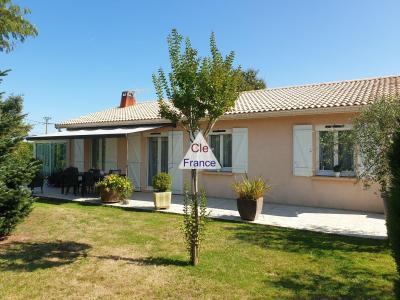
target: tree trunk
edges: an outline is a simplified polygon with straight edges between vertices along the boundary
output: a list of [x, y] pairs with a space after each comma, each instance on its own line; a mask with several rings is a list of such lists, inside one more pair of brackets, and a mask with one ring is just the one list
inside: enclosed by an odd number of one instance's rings
[[199, 205], [198, 200], [198, 170], [196, 169], [192, 169], [191, 172], [191, 178], [192, 182], [191, 191], [191, 196], [192, 198], [195, 211], [195, 222], [194, 231], [192, 232], [191, 247], [191, 255], [190, 259], [193, 266], [197, 265], [199, 260], [199, 244], [198, 240], [199, 234], [199, 218], [198, 209]]

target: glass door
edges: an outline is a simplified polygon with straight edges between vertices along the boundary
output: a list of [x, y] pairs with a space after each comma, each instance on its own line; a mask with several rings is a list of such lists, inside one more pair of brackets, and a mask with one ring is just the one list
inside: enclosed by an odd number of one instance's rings
[[54, 143], [50, 142], [48, 143], [36, 143], [36, 150], [35, 157], [42, 162], [42, 173], [46, 176], [50, 175], [56, 171], [62, 170], [66, 167], [67, 163], [67, 143]]
[[149, 137], [148, 140], [148, 186], [151, 187], [152, 185], [152, 180], [155, 175], [161, 172], [168, 173], [168, 137]]

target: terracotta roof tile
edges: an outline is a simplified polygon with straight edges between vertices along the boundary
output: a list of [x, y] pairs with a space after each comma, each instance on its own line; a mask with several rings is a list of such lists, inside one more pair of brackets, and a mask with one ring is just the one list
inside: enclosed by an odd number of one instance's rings
[[[376, 78], [335, 82], [278, 88], [272, 88], [261, 90], [242, 92], [239, 96], [233, 108], [225, 114], [227, 115], [242, 114], [310, 109], [342, 107], [350, 107], [366, 105], [383, 96], [400, 96], [400, 76], [389, 76]], [[111, 108], [103, 111], [91, 113], [87, 115], [59, 123], [56, 127], [67, 127], [93, 123], [94, 124], [102, 123], [125, 122], [130, 122], [150, 120], [161, 120], [158, 111], [158, 104], [155, 100], [154, 102], [142, 102], [126, 108]]]

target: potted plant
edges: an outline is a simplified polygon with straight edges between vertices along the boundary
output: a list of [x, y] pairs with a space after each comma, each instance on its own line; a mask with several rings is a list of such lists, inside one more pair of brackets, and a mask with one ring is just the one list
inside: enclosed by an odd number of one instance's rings
[[172, 179], [170, 175], [162, 172], [154, 176], [152, 182], [154, 191], [153, 195], [154, 205], [156, 209], [167, 209], [170, 207], [171, 201], [171, 191]]
[[340, 174], [341, 170], [340, 165], [335, 165], [333, 168], [333, 169], [335, 176], [336, 177], [340, 177]]
[[130, 180], [123, 176], [116, 174], [112, 174], [107, 176], [102, 180], [95, 186], [99, 187], [100, 191], [101, 201], [105, 203], [113, 203], [120, 202], [121, 200], [125, 200], [131, 195], [133, 190], [133, 186]]
[[242, 181], [233, 183], [233, 188], [237, 195], [237, 207], [242, 220], [246, 220], [253, 221], [257, 219], [262, 210], [263, 204], [263, 197], [265, 192], [271, 188], [265, 181], [262, 177], [258, 177], [251, 180], [246, 176]]

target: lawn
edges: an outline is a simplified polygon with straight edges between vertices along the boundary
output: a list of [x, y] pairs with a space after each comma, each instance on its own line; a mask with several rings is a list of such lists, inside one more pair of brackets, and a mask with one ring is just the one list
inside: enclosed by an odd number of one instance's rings
[[384, 299], [393, 299], [392, 284], [396, 277], [394, 263], [389, 253], [386, 241], [344, 237], [275, 227], [223, 221], [209, 221], [207, 238], [204, 243], [198, 267], [189, 267], [180, 228], [182, 216], [155, 212], [129, 211], [118, 208], [42, 200], [36, 203], [33, 211], [23, 224], [19, 225], [14, 235], [0, 244], [0, 299], [87, 299], [102, 298], [106, 299], [157, 298], [217, 298], [242, 299], [251, 298], [302, 299], [335, 299], [339, 298]]

